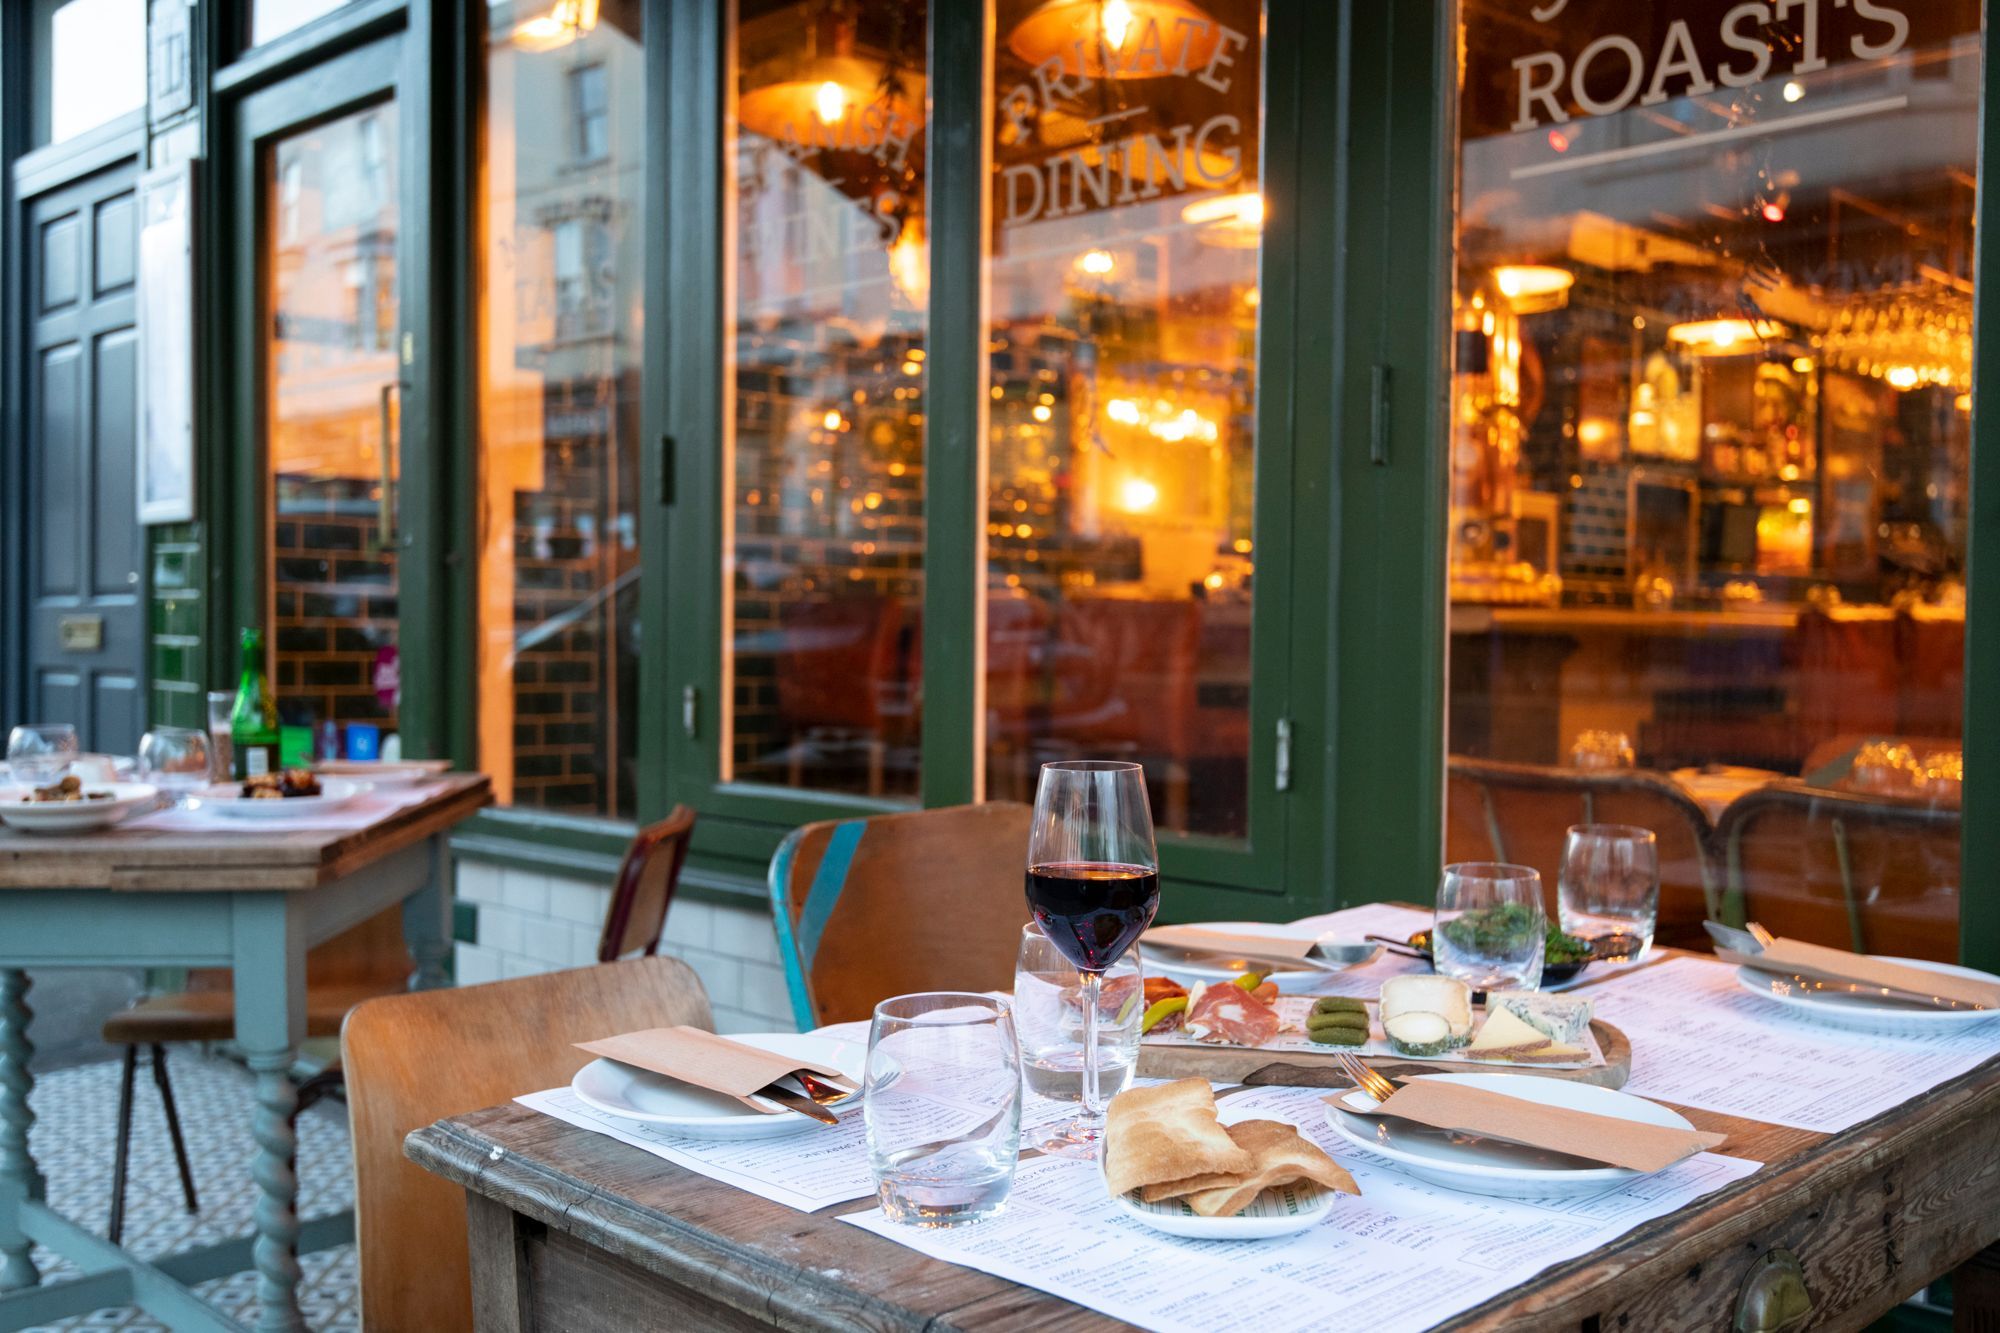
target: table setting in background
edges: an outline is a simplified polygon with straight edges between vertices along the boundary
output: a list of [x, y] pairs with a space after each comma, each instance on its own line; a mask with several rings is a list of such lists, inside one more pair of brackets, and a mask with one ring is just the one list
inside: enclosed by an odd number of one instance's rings
[[1433, 910], [1374, 903], [1288, 923], [1216, 922], [1153, 927], [1161, 886], [1143, 778], [1137, 765], [1073, 760], [1044, 767], [1025, 862], [1028, 909], [1012, 993], [924, 993], [883, 999], [872, 1018], [798, 1034], [605, 1033], [570, 1086], [524, 1093], [517, 1104], [796, 1211], [825, 1215], [935, 1259], [1021, 1284], [1150, 1329], [1322, 1328], [1327, 1301], [1366, 1301], [1371, 1328], [1424, 1329], [1501, 1298], [1544, 1269], [1595, 1252], [1767, 1169], [1764, 1159], [1910, 1103], [2000, 1054], [2000, 978], [1931, 962], [1876, 959], [1720, 926], [1718, 959], [1652, 948], [1659, 878], [1651, 832], [1593, 824], [1569, 831], [1551, 923], [1536, 870], [1506, 864], [1446, 866]]

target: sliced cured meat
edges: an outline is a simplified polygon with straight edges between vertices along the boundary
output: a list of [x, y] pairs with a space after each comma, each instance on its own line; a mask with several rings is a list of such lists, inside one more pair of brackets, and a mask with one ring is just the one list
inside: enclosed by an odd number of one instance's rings
[[1256, 1047], [1278, 1035], [1280, 1020], [1275, 1010], [1252, 994], [1232, 985], [1217, 985], [1206, 988], [1192, 1003], [1186, 1021], [1189, 1033], [1204, 1041]]

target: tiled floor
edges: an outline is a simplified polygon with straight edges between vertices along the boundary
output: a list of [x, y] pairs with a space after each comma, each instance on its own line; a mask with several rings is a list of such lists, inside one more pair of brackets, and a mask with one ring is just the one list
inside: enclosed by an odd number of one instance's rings
[[[251, 1231], [256, 1190], [248, 1171], [254, 1145], [250, 1131], [253, 1083], [247, 1070], [188, 1048], [171, 1048], [168, 1066], [196, 1181], [201, 1213], [186, 1214], [157, 1092], [142, 1060], [135, 1103], [133, 1151], [128, 1183], [124, 1243], [144, 1258], [205, 1246]], [[113, 1060], [38, 1075], [29, 1103], [38, 1117], [30, 1138], [54, 1208], [100, 1234], [107, 1222], [114, 1153], [119, 1064]], [[346, 1121], [338, 1104], [323, 1104], [300, 1117], [298, 1159], [302, 1216], [310, 1219], [351, 1205], [352, 1177]], [[357, 1330], [355, 1247], [349, 1245], [303, 1257], [302, 1308], [313, 1330]], [[246, 1273], [214, 1280], [197, 1290], [245, 1324], [254, 1321], [255, 1275]], [[45, 1327], [63, 1330], [164, 1330], [165, 1326], [133, 1308], [120, 1307]], [[46, 1281], [58, 1281], [75, 1270], [39, 1247], [34, 1258]]]

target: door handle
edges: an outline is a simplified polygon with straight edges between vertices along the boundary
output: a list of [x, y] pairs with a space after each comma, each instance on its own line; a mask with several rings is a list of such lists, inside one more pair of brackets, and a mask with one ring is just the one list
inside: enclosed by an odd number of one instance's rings
[[378, 516], [379, 546], [392, 549], [398, 544], [396, 507], [393, 486], [400, 445], [394, 430], [393, 402], [399, 391], [407, 387], [407, 381], [391, 380], [381, 384], [378, 400], [380, 440], [379, 450], [380, 470], [380, 486]]

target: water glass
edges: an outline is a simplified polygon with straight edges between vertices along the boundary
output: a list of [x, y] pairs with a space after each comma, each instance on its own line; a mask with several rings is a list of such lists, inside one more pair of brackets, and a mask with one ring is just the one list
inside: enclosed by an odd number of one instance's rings
[[1022, 1090], [1019, 1048], [1008, 1001], [977, 993], [935, 992], [896, 996], [877, 1004], [870, 1030], [864, 1089], [864, 1119], [871, 1169], [883, 1211], [894, 1221], [929, 1227], [945, 1227], [984, 1219], [1000, 1212], [1011, 1189], [1019, 1147]]
[[15, 780], [23, 786], [45, 786], [60, 778], [79, 754], [79, 744], [75, 727], [69, 724], [44, 724], [17, 725], [10, 731], [6, 757]]
[[154, 784], [174, 807], [178, 807], [209, 782], [212, 770], [208, 735], [204, 731], [174, 727], [160, 727], [143, 734], [138, 751], [138, 771], [142, 780]]
[[1580, 732], [1573, 743], [1571, 754], [1573, 767], [1585, 770], [1617, 770], [1634, 768], [1636, 760], [1635, 752], [1628, 735], [1624, 732], [1592, 729]]
[[1660, 883], [1656, 838], [1652, 831], [1634, 826], [1588, 823], [1568, 828], [1558, 884], [1559, 919], [1563, 932], [1586, 940], [1601, 941], [1598, 956], [1609, 959], [1637, 959], [1648, 950], [1655, 931]]
[[232, 717], [235, 697], [235, 691], [211, 691], [206, 694], [206, 713], [211, 765], [211, 781], [221, 783], [231, 780], [233, 761]]
[[[1074, 1103], [1082, 1100], [1084, 989], [1082, 975], [1033, 922], [1023, 925], [1014, 983], [1014, 1017], [1022, 1052], [1022, 1066], [1028, 1092]], [[1125, 1089], [1131, 1080], [1139, 1053], [1141, 1020], [1145, 1008], [1138, 952], [1133, 950], [1103, 973], [1096, 1030], [1101, 1095], [1108, 1098]]]
[[1436, 901], [1432, 952], [1437, 972], [1463, 980], [1477, 990], [1537, 990], [1540, 984], [1545, 950], [1546, 920], [1540, 875], [1535, 869], [1512, 864], [1467, 862], [1445, 866]]

